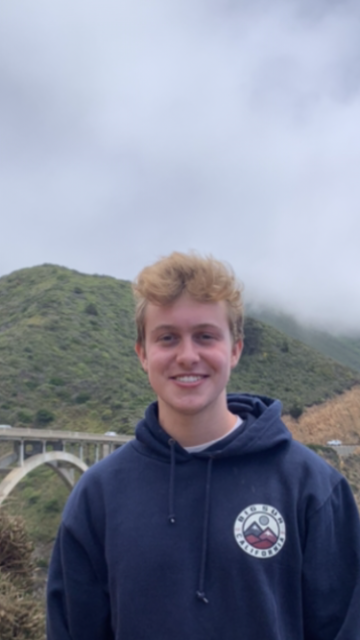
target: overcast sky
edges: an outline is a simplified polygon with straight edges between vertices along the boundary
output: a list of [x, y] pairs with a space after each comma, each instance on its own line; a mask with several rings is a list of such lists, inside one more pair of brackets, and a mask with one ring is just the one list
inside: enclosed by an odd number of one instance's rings
[[53, 0], [4, 0], [0, 6], [0, 276], [24, 267], [53, 262], [79, 271], [132, 279], [144, 265], [173, 250], [194, 249], [228, 261], [245, 284], [247, 298], [277, 305], [314, 321], [360, 329], [360, 2], [354, 0]]

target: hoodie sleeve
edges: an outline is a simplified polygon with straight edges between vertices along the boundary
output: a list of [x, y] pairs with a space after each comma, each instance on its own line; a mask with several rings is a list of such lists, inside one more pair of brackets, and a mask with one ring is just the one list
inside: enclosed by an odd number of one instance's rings
[[360, 525], [359, 514], [352, 493], [345, 479], [341, 479], [324, 504], [309, 517], [308, 530], [304, 554], [303, 575], [304, 631], [304, 640], [359, 640], [360, 636]]
[[74, 488], [66, 504], [63, 517], [54, 547], [48, 575], [47, 592], [47, 640], [113, 640], [114, 636], [112, 631], [110, 602], [108, 586], [108, 569], [104, 551], [105, 523], [104, 498], [95, 465], [84, 474]]
[[96, 567], [96, 557], [91, 557], [89, 553], [67, 528], [62, 523], [54, 548], [48, 577], [47, 598], [47, 640], [110, 640], [114, 637], [111, 628], [109, 598], [106, 583]]

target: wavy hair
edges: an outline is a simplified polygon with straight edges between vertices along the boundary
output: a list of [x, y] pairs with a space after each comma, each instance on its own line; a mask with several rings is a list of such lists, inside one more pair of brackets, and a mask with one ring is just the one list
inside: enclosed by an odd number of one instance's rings
[[161, 306], [172, 305], [184, 292], [197, 301], [207, 303], [223, 301], [227, 304], [230, 331], [234, 342], [243, 338], [243, 331], [244, 317], [242, 295], [242, 285], [237, 279], [231, 267], [215, 259], [211, 256], [203, 257], [195, 253], [187, 253], [174, 252], [168, 256], [162, 258], [153, 264], [144, 268], [139, 274], [133, 284], [133, 291], [136, 302], [135, 318], [137, 330], [137, 343], [143, 345], [145, 341], [145, 320], [147, 303], [151, 303]]

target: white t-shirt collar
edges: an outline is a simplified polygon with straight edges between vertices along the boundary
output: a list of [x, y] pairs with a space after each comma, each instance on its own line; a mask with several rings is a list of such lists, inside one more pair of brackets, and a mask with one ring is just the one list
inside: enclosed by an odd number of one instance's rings
[[205, 450], [214, 444], [217, 443], [226, 438], [236, 430], [241, 425], [243, 421], [240, 416], [238, 416], [235, 424], [232, 429], [223, 436], [213, 440], [197, 445], [187, 447], [183, 447], [187, 452], [192, 453], [196, 453], [201, 452]]

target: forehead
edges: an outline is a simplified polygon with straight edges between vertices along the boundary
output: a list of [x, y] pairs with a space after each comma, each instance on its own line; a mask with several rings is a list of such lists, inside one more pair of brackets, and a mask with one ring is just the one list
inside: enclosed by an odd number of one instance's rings
[[162, 306], [148, 303], [145, 313], [145, 326], [146, 332], [151, 332], [163, 326], [175, 327], [181, 329], [190, 329], [197, 326], [215, 325], [221, 329], [229, 328], [229, 323], [227, 307], [225, 301], [213, 302], [202, 302], [195, 300], [186, 294], [182, 294], [175, 302], [170, 305]]

